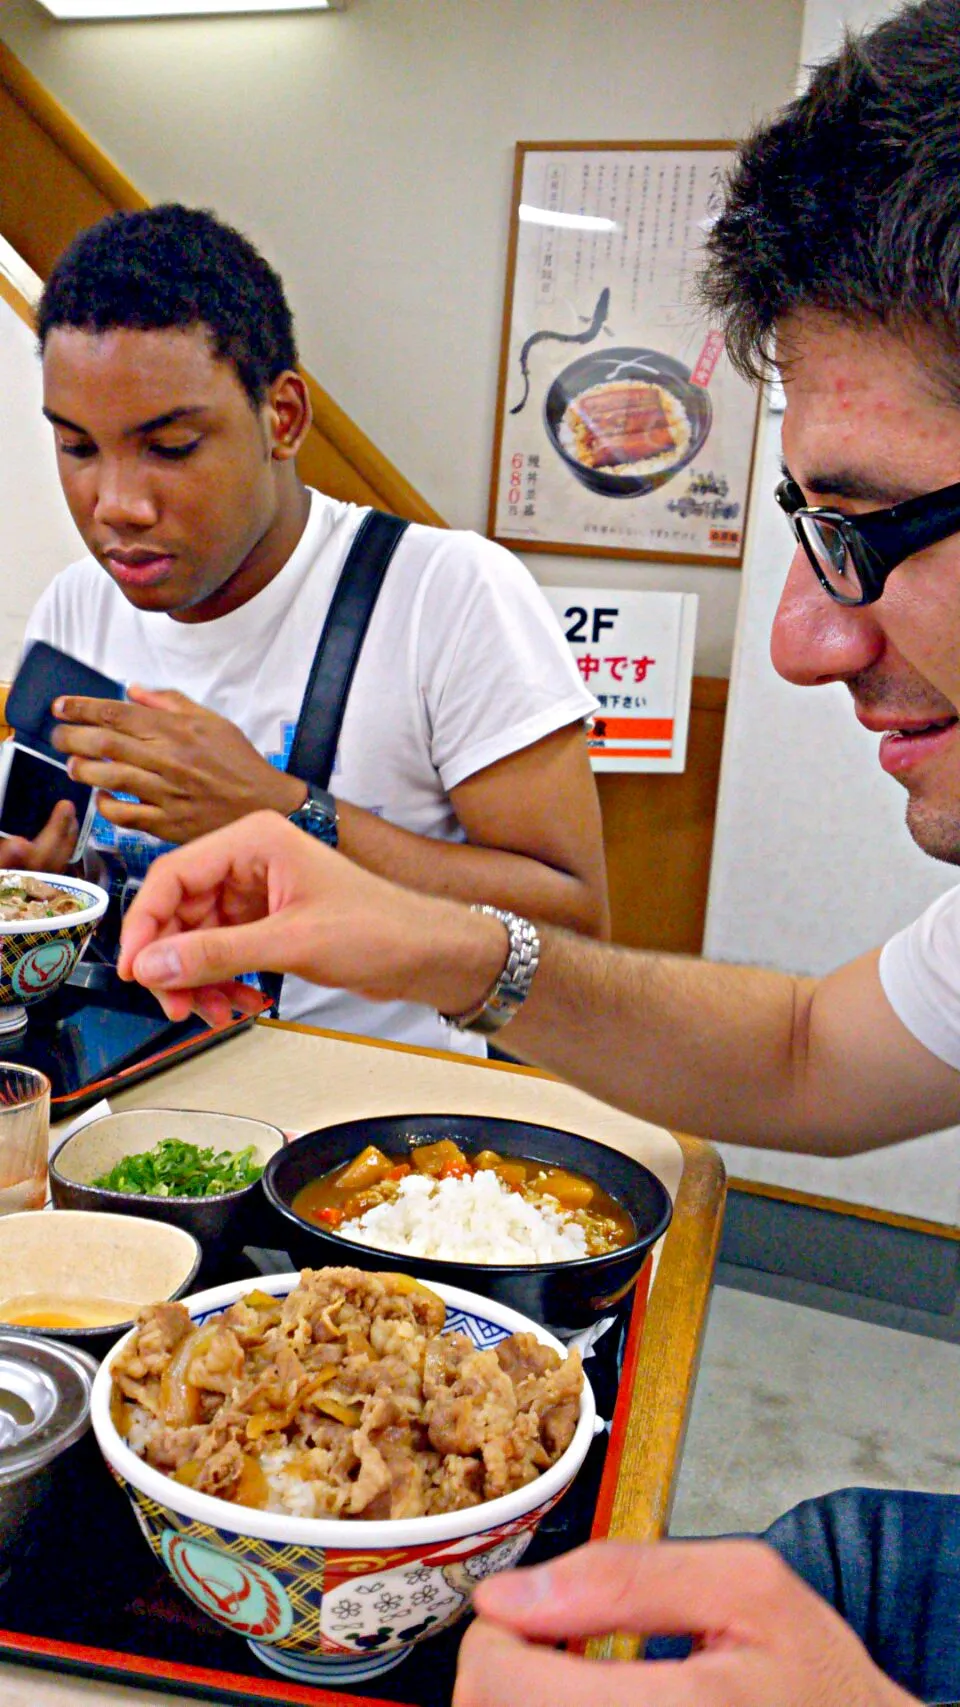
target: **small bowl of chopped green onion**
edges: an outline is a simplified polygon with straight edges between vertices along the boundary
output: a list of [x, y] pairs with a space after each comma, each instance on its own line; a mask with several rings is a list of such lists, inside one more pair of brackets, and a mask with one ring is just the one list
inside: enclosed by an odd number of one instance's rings
[[265, 1234], [268, 1210], [259, 1183], [266, 1161], [285, 1143], [281, 1129], [251, 1118], [204, 1111], [172, 1109], [131, 1109], [98, 1117], [64, 1140], [51, 1156], [49, 1175], [54, 1208], [110, 1211], [170, 1222], [192, 1233], [207, 1253], [241, 1249], [245, 1243], [256, 1243]]

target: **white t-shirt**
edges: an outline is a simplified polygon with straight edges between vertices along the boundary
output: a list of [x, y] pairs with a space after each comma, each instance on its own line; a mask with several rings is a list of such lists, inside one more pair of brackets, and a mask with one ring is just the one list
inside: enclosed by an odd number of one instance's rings
[[953, 1068], [960, 1070], [960, 886], [951, 888], [924, 911], [917, 920], [890, 939], [881, 952], [879, 966], [880, 980], [888, 1001], [905, 1026], [928, 1050]]
[[[411, 524], [394, 555], [370, 623], [350, 691], [331, 782], [334, 794], [412, 832], [449, 843], [465, 840], [448, 795], [470, 775], [592, 713], [597, 704], [582, 682], [555, 618], [523, 565], [507, 551], [477, 535]], [[123, 682], [178, 690], [234, 722], [269, 762], [285, 768], [308, 675], [334, 587], [365, 510], [313, 492], [305, 531], [286, 565], [261, 592], [237, 610], [206, 623], [190, 624], [134, 608], [91, 556], [68, 567], [49, 585], [30, 618], [26, 640], [44, 639]], [[482, 1040], [446, 1026], [430, 1008], [406, 1003], [376, 1004], [287, 977], [280, 1010], [285, 1019], [438, 1048], [485, 1054]], [[167, 844], [135, 831], [119, 830], [99, 816], [88, 849], [137, 881]]]

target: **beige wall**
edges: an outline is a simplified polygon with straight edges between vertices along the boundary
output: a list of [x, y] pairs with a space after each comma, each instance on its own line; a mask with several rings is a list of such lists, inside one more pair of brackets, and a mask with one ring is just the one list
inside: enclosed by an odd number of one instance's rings
[[[249, 233], [282, 271], [295, 309], [304, 361], [343, 407], [453, 525], [485, 527], [513, 145], [517, 139], [658, 139], [735, 136], [789, 95], [795, 79], [803, 0], [422, 0], [353, 0], [344, 13], [63, 26], [53, 22], [33, 0], [0, 0], [0, 36], [147, 196], [207, 204]], [[737, 572], [536, 557], [529, 562], [540, 580], [692, 590], [701, 593], [697, 670], [715, 675], [728, 672], [739, 582]]]
[[846, 27], [855, 31], [866, 29], [897, 9], [900, 0], [805, 0], [803, 26], [801, 41], [801, 59], [803, 66], [811, 65], [835, 51], [842, 30]]
[[0, 446], [0, 681], [8, 681], [14, 672], [26, 621], [52, 570], [81, 555], [82, 547], [63, 499], [56, 471], [51, 432], [40, 411], [42, 393], [34, 333], [0, 296]]

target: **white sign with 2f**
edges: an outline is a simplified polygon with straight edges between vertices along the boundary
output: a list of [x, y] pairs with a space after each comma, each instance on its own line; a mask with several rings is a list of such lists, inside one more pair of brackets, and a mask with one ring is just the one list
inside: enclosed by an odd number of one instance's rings
[[585, 683], [599, 700], [588, 738], [593, 766], [596, 771], [682, 771], [685, 764], [698, 596], [690, 594], [554, 587], [542, 589], [561, 625]]

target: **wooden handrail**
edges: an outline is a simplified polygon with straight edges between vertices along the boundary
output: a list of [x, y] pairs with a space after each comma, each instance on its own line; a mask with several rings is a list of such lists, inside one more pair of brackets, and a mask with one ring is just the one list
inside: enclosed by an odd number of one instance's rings
[[338, 450], [346, 462], [372, 489], [386, 500], [389, 508], [405, 518], [427, 525], [445, 527], [445, 521], [388, 460], [305, 368], [303, 373], [310, 395], [315, 429]]
[[59, 101], [51, 95], [4, 43], [0, 42], [0, 82], [29, 116], [71, 161], [116, 210], [135, 211], [147, 207], [149, 203], [76, 123]]
[[29, 304], [26, 299], [20, 292], [4, 275], [0, 273], [0, 296], [26, 325], [32, 329], [35, 324], [34, 316]]
[[[0, 89], [8, 98], [5, 112], [0, 107], [0, 153], [4, 162], [4, 177], [0, 187], [0, 230], [41, 277], [46, 277], [56, 256], [75, 233], [110, 210], [137, 211], [150, 204], [6, 45], [0, 42]], [[392, 510], [411, 520], [440, 527], [445, 521], [305, 369], [315, 420], [298, 462], [304, 478], [333, 496]]]

